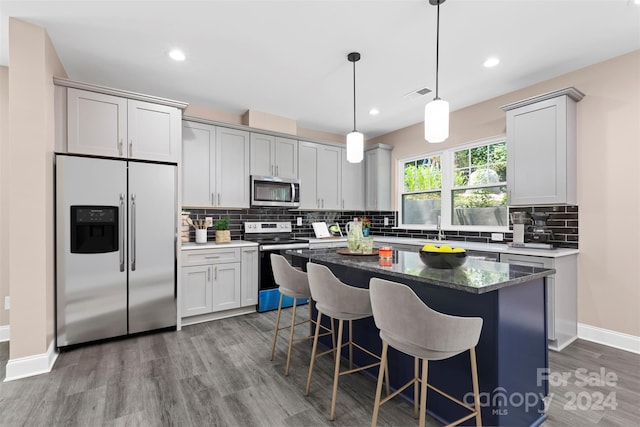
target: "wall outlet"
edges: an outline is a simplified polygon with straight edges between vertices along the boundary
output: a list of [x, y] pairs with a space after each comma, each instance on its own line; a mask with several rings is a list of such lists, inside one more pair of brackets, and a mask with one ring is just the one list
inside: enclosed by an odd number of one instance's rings
[[5, 296], [5, 305], [4, 303], [5, 307], [5, 310], [9, 310], [10, 308], [10, 298], [9, 296]]
[[388, 226], [389, 225], [389, 221], [388, 217], [384, 217], [384, 226]]
[[491, 233], [491, 240], [494, 241], [503, 241], [504, 237], [503, 233]]
[[302, 226], [302, 217], [298, 217], [297, 216], [296, 221], [297, 226]]

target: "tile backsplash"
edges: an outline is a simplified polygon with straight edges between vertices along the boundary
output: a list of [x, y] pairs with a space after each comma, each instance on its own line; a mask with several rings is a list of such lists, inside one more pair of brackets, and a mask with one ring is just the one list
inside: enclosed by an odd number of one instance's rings
[[[397, 211], [311, 211], [283, 208], [258, 208], [225, 210], [221, 209], [183, 208], [183, 213], [188, 214], [193, 219], [203, 219], [207, 217], [212, 217], [214, 221], [221, 218], [230, 217], [231, 239], [241, 239], [243, 234], [243, 224], [247, 221], [287, 221], [292, 223], [292, 230], [295, 237], [302, 238], [315, 236], [312, 227], [313, 222], [323, 221], [329, 224], [337, 222], [344, 231], [345, 224], [355, 217], [368, 217], [372, 223], [371, 231], [374, 235], [428, 239], [437, 238], [437, 231], [417, 230], [398, 228], [394, 228], [397, 221]], [[578, 248], [578, 206], [571, 205], [514, 207], [510, 211], [545, 212], [549, 214], [547, 225], [554, 234], [554, 238], [551, 242], [555, 247]], [[487, 243], [491, 242], [491, 232], [475, 231], [444, 231], [447, 240], [454, 240]], [[186, 225], [184, 214], [182, 230], [183, 241], [195, 241], [195, 230]], [[212, 226], [208, 231], [207, 239], [212, 242], [215, 238], [215, 231]], [[505, 242], [512, 241], [512, 232], [506, 232], [503, 237]], [[302, 217], [303, 226], [296, 226], [297, 217]], [[388, 226], [383, 225], [386, 217], [388, 221]]]

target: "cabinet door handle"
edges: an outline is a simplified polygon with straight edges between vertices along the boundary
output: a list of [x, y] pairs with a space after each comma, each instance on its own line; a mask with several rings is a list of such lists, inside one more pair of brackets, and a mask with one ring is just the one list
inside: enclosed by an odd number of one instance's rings
[[317, 202], [317, 207], [320, 208], [321, 207], [320, 204], [320, 200], [318, 197]]
[[205, 256], [205, 259], [217, 259], [221, 257], [218, 256]]
[[121, 192], [120, 197], [120, 228], [119, 232], [120, 242], [120, 271], [123, 272], [125, 271], [125, 246], [126, 248], [125, 231], [126, 226], [125, 223], [125, 194]]
[[136, 270], [136, 207], [135, 198], [136, 198], [135, 194], [131, 194], [131, 247], [132, 251], [131, 256], [131, 270], [134, 271]]
[[343, 211], [344, 209], [344, 198], [341, 203], [342, 209]]
[[133, 144], [132, 140], [130, 140], [129, 145], [129, 151], [128, 156], [131, 157], [133, 156], [133, 153], [132, 148]]
[[121, 137], [118, 143], [118, 146], [119, 156], [122, 156], [123, 154], [123, 140]]
[[217, 267], [218, 266], [214, 267], [214, 280], [216, 281], [218, 280], [217, 273]]
[[211, 196], [211, 205], [213, 206], [215, 203], [215, 195], [212, 191]]
[[251, 250], [244, 250], [245, 253], [253, 253], [258, 251], [255, 249]]
[[218, 193], [217, 196], [217, 206], [220, 206], [220, 193]]
[[211, 267], [208, 267], [207, 270], [207, 280], [209, 283], [211, 279], [210, 275], [211, 271]]
[[279, 176], [279, 167], [280, 166], [276, 165], [276, 176]]

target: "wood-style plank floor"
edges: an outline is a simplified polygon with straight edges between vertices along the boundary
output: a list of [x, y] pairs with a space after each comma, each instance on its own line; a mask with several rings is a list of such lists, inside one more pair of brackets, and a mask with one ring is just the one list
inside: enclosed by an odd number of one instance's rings
[[[275, 360], [269, 361], [275, 312], [248, 315], [185, 327], [179, 332], [163, 332], [86, 346], [60, 354], [51, 373], [14, 381], [0, 383], [0, 426], [104, 425], [121, 426], [365, 426], [370, 424], [376, 382], [365, 374], [341, 376], [335, 422], [328, 421], [334, 360], [328, 355], [317, 361], [310, 397], [303, 396], [311, 347], [304, 341], [295, 343], [289, 377], [284, 377], [286, 338], [279, 339]], [[640, 355], [634, 354], [579, 340], [560, 353], [550, 352], [550, 370], [554, 380], [569, 375], [564, 385], [559, 379], [552, 387], [546, 426], [640, 426]], [[412, 415], [412, 406], [401, 399], [395, 399], [382, 407], [378, 425], [383, 426], [418, 426]], [[615, 381], [608, 375], [609, 384], [584, 384], [583, 376], [599, 372], [616, 374]], [[0, 379], [4, 379], [10, 344], [0, 342]], [[595, 405], [601, 393], [605, 397], [613, 395], [600, 410]], [[428, 426], [441, 425], [428, 417]]]

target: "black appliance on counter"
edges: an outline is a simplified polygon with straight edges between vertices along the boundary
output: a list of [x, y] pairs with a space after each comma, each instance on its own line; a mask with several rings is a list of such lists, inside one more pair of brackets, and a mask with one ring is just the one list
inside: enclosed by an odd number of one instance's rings
[[[270, 255], [273, 253], [285, 256], [291, 264], [292, 258], [284, 253], [290, 249], [306, 249], [310, 246], [308, 240], [295, 238], [293, 236], [291, 222], [282, 222], [268, 221], [266, 222], [244, 222], [244, 240], [259, 243], [259, 292], [258, 311], [262, 312], [277, 309], [280, 297], [280, 293], [274, 279], [271, 264]], [[284, 295], [282, 307], [289, 307], [293, 305], [293, 299]], [[303, 300], [298, 300], [297, 305], [304, 304]]]

